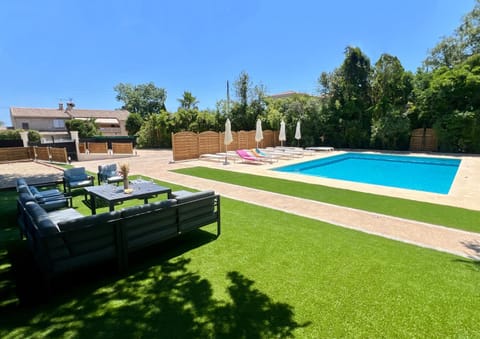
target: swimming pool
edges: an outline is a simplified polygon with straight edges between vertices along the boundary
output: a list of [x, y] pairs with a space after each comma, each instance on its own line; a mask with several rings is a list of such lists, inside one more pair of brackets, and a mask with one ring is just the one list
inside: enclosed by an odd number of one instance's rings
[[296, 164], [273, 169], [277, 171], [301, 174], [377, 185], [444, 194], [448, 194], [460, 164], [461, 160], [455, 159], [391, 155], [366, 154], [350, 152], [343, 154]]

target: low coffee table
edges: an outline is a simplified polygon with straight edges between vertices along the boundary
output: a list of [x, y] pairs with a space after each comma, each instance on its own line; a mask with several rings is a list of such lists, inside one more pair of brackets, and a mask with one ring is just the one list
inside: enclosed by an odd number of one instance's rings
[[148, 203], [148, 199], [154, 195], [167, 193], [169, 199], [171, 195], [171, 188], [160, 186], [152, 182], [140, 180], [136, 180], [131, 182], [129, 186], [133, 191], [130, 193], [125, 193], [123, 186], [118, 186], [111, 184], [107, 184], [96, 186], [90, 186], [83, 188], [90, 196], [90, 207], [93, 215], [96, 215], [96, 198], [100, 198], [108, 202], [109, 210], [113, 211], [116, 203], [133, 199], [144, 199], [144, 204]]

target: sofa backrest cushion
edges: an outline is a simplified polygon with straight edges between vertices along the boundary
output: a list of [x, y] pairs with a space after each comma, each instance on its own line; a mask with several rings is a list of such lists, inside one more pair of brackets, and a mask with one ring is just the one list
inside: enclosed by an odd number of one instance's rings
[[177, 199], [177, 203], [180, 204], [208, 197], [216, 195], [214, 194], [216, 193], [212, 190], [204, 190], [206, 191], [197, 192], [187, 195], [178, 197]]
[[46, 211], [36, 203], [31, 202], [31, 203], [26, 204], [26, 209], [36, 226], [40, 235], [43, 236], [47, 236], [47, 235], [59, 233], [59, 229], [55, 223], [50, 219]]
[[99, 165], [98, 168], [100, 174], [108, 177], [117, 175], [117, 165], [114, 163], [111, 164]]
[[209, 224], [217, 220], [218, 215], [215, 213], [216, 197], [215, 192], [210, 190], [199, 192], [177, 199], [178, 205], [178, 212], [179, 232], [185, 232]]
[[20, 202], [24, 205], [27, 203], [25, 202], [34, 201], [35, 201], [35, 199], [31, 194], [22, 192], [22, 193], [19, 194], [19, 198]]
[[67, 231], [86, 227], [93, 226], [106, 223], [113, 220], [120, 218], [120, 211], [113, 211], [94, 215], [86, 216], [78, 218], [62, 221], [58, 223], [58, 226], [61, 231]]
[[20, 185], [17, 187], [17, 191], [20, 193], [25, 193], [29, 194], [33, 196], [33, 195], [28, 185]]
[[121, 209], [122, 217], [128, 217], [139, 214], [146, 213], [151, 211], [165, 208], [169, 208], [177, 203], [177, 200], [173, 199], [166, 199], [168, 200], [154, 202], [152, 203], [141, 205], [129, 207], [122, 210]]
[[67, 179], [69, 181], [81, 181], [89, 179], [86, 173], [84, 167], [77, 167], [79, 168], [74, 168], [68, 169], [64, 171], [64, 175]]
[[114, 164], [107, 164], [104, 172], [107, 177], [117, 176], [117, 168], [116, 164], [112, 163]]
[[28, 186], [28, 185], [25, 179], [23, 178], [18, 178], [16, 182], [16, 188], [18, 193], [19, 191], [19, 187], [22, 186]]

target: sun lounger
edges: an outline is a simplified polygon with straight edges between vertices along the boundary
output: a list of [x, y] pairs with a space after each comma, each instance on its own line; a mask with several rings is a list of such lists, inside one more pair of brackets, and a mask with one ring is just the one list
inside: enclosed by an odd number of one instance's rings
[[250, 150], [245, 150], [247, 149], [243, 150], [250, 156], [258, 158], [261, 161], [272, 163], [278, 161], [278, 158], [275, 158], [271, 156], [269, 156], [265, 154], [262, 155], [257, 153], [256, 152], [254, 149]]
[[289, 149], [285, 147], [268, 147], [267, 146], [266, 151], [271, 151], [279, 153], [282, 153], [290, 155], [295, 158], [302, 157], [304, 156], [304, 154], [303, 150], [299, 150]]
[[282, 151], [291, 152], [292, 152], [296, 154], [299, 154], [311, 156], [315, 154], [314, 150], [304, 149], [300, 147], [292, 147], [278, 146], [274, 148]]
[[268, 155], [274, 156], [281, 159], [292, 159], [298, 156], [294, 155], [296, 154], [292, 154], [288, 152], [280, 151], [281, 150], [275, 151], [275, 149], [273, 148], [267, 148], [265, 149], [258, 149], [262, 152]]
[[334, 147], [307, 147], [306, 150], [317, 151], [334, 151]]
[[250, 154], [245, 150], [239, 149], [241, 150], [237, 150], [236, 152], [241, 159], [241, 160], [245, 162], [261, 164], [265, 162], [260, 158], [256, 157]]
[[225, 155], [217, 154], [203, 154], [198, 158], [201, 160], [207, 160], [218, 161], [220, 162], [225, 160]]
[[254, 156], [264, 159], [265, 159], [272, 163], [274, 162], [278, 162], [278, 161], [280, 158], [281, 157], [274, 154], [267, 154], [261, 151], [260, 149], [256, 148], [251, 150]]

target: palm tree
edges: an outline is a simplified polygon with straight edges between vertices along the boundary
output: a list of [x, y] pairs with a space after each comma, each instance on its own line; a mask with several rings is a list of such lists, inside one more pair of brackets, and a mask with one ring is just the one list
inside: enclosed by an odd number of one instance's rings
[[197, 104], [198, 106], [199, 101], [193, 96], [191, 92], [186, 91], [185, 90], [181, 99], [176, 99], [179, 101], [180, 105], [179, 109], [180, 108], [182, 108], [186, 110], [194, 109], [198, 109]]

